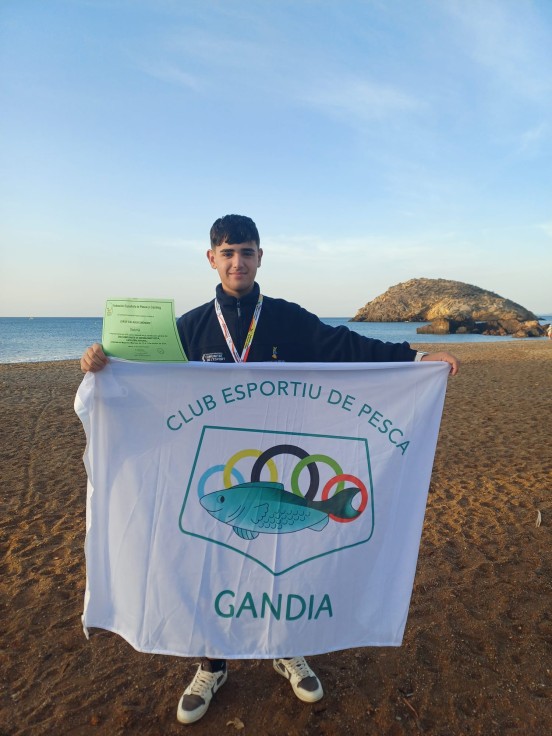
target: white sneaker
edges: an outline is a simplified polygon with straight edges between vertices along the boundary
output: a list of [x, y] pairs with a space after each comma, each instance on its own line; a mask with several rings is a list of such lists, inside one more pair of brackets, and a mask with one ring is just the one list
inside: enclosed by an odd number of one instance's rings
[[181, 723], [186, 724], [190, 724], [199, 720], [207, 711], [213, 696], [218, 690], [227, 680], [227, 668], [214, 672], [204, 670], [200, 664], [194, 678], [181, 697], [178, 704], [177, 715], [177, 720]]
[[302, 702], [312, 703], [316, 702], [323, 697], [323, 688], [318, 678], [308, 665], [304, 657], [296, 657], [288, 659], [277, 659], [273, 660], [273, 665], [275, 670], [284, 677], [289, 680], [295, 694]]

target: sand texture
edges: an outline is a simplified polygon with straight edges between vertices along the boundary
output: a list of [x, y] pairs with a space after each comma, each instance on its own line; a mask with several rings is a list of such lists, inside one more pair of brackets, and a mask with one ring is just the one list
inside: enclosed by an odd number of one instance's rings
[[[84, 434], [72, 404], [81, 376], [76, 361], [0, 366], [0, 401], [2, 480], [0, 527], [0, 631], [0, 736], [159, 734], [274, 736], [394, 735], [407, 734], [506, 736], [517, 734], [536, 736], [552, 733], [552, 340], [498, 343], [460, 344], [452, 347], [464, 363], [459, 377], [450, 380], [431, 486], [409, 619], [402, 647], [362, 649], [310, 658], [325, 687], [326, 697], [313, 707], [300, 703], [269, 661], [230, 663], [230, 677], [203, 720], [194, 726], [180, 726], [175, 719], [177, 700], [195, 668], [192, 661], [137, 653], [117, 635], [102, 631], [86, 641], [80, 624], [85, 580], [84, 547], [86, 478], [83, 464]], [[535, 526], [539, 510], [543, 523]]]

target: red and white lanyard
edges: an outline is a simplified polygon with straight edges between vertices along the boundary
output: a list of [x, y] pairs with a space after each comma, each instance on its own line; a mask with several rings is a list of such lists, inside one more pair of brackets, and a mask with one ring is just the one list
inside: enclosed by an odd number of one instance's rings
[[257, 302], [249, 328], [243, 348], [241, 357], [236, 348], [225, 320], [219, 302], [215, 298], [215, 310], [225, 339], [233, 358], [236, 363], [246, 362], [248, 357], [251, 346], [259, 319], [262, 306], [263, 298], [262, 294], [260, 294]]

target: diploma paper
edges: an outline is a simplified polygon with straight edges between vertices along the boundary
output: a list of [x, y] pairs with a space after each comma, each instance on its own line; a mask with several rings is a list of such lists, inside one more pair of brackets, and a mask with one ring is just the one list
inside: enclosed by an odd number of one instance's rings
[[176, 325], [173, 300], [137, 299], [108, 299], [106, 303], [103, 325], [102, 338], [103, 349], [106, 355], [136, 361], [173, 362], [186, 362], [187, 358], [180, 342]]

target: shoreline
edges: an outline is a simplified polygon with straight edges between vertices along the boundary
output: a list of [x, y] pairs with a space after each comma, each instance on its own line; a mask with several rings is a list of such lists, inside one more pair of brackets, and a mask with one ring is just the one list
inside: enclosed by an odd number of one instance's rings
[[[521, 733], [544, 736], [552, 731], [552, 623], [550, 616], [552, 493], [552, 340], [521, 340], [502, 343], [413, 343], [417, 348], [452, 351], [463, 361], [459, 375], [449, 380], [431, 482], [409, 616], [402, 647], [363, 648], [312, 657], [309, 661], [322, 680], [327, 695], [312, 707], [295, 700], [286, 682], [276, 676], [268, 660], [231, 661], [229, 681], [217, 696], [207, 714], [194, 728], [196, 736], [231, 732], [228, 722], [238, 717], [245, 725], [242, 734], [286, 734], [290, 736], [383, 733], [396, 736], [421, 732], [436, 736], [516, 736]], [[195, 668], [194, 660], [137, 653], [119, 636], [99, 630], [86, 641], [81, 626], [85, 579], [84, 554], [86, 477], [83, 465], [84, 433], [73, 408], [74, 395], [83, 377], [77, 360], [0, 364], [3, 482], [0, 524], [0, 613], [4, 627], [0, 655], [0, 730], [14, 736], [46, 736], [52, 733], [144, 736], [162, 732], [170, 736], [184, 733], [175, 717], [177, 701]]]
[[[427, 342], [422, 340], [409, 342], [413, 349], [431, 352], [446, 351], [455, 353], [457, 349], [469, 348], [478, 349], [487, 346], [495, 348], [501, 345], [505, 346], [520, 345], [541, 345], [549, 342], [552, 346], [552, 341], [546, 337], [530, 338], [511, 338], [506, 337], [495, 340], [467, 342], [468, 341], [456, 342]], [[80, 362], [80, 356], [76, 358], [63, 358], [51, 360], [32, 360], [9, 362], [4, 362], [0, 361], [0, 370], [5, 366], [34, 366], [38, 365], [49, 366], [54, 366], [67, 365]]]
[[[27, 320], [19, 318], [0, 318], [2, 337], [0, 348], [0, 365], [10, 364], [58, 362], [68, 360], [79, 360], [86, 347], [96, 342], [101, 342], [102, 328], [102, 320], [98, 318], [38, 318], [34, 320]], [[484, 344], [490, 342], [506, 344], [519, 339], [512, 336], [456, 335], [428, 335], [416, 333], [416, 327], [423, 323], [400, 322], [386, 323], [353, 323], [344, 318], [329, 317], [321, 320], [329, 325], [340, 326], [367, 337], [394, 343], [407, 342], [414, 345], [421, 343], [435, 345], [447, 344], [452, 352], [456, 345], [469, 344]], [[528, 338], [537, 341], [547, 338]]]

